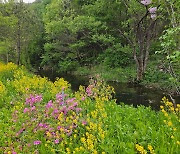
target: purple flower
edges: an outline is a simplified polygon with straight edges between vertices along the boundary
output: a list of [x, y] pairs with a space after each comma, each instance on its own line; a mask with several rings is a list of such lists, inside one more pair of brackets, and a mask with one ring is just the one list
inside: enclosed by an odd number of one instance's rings
[[37, 140], [38, 141], [34, 141], [34, 145], [38, 145], [41, 144], [41, 141]]
[[81, 99], [83, 102], [85, 99], [84, 95]]
[[14, 150], [12, 153], [13, 154], [17, 154]]
[[82, 121], [82, 125], [86, 125], [88, 123], [86, 121]]
[[41, 123], [39, 123], [39, 127], [43, 127], [43, 124]]
[[47, 124], [43, 124], [43, 127], [47, 129], [48, 127], [48, 125]]
[[54, 109], [53, 113], [57, 114], [59, 112], [58, 109]]
[[74, 102], [73, 106], [75, 107], [79, 104], [77, 102]]
[[59, 139], [57, 139], [53, 142], [56, 144], [60, 143], [59, 142]]
[[158, 16], [155, 14], [151, 14], [151, 18], [154, 19]]
[[46, 105], [46, 108], [50, 108], [53, 107], [53, 103], [51, 99]]
[[59, 131], [61, 127], [62, 129], [62, 126], [57, 126], [57, 128]]
[[151, 4], [152, 1], [150, 0], [143, 0], [140, 2], [144, 5], [148, 5]]
[[91, 85], [87, 87], [86, 90], [87, 95], [90, 96], [92, 95], [92, 90], [93, 86]]
[[64, 102], [59, 102], [60, 107], [61, 106], [64, 105]]
[[31, 109], [31, 111], [35, 110], [36, 108], [34, 105]]
[[157, 7], [152, 7], [148, 9], [151, 14], [155, 14], [157, 10]]
[[67, 136], [70, 136], [72, 133], [72, 131], [71, 131], [67, 133]]
[[28, 107], [27, 109], [26, 107], [23, 112], [25, 113], [29, 111]]
[[61, 109], [61, 113], [62, 112], [66, 115], [68, 111], [66, 106], [65, 106]]
[[42, 95], [36, 95], [35, 100], [37, 102], [41, 102], [42, 100]]
[[70, 110], [74, 110], [74, 106], [69, 106], [67, 110], [69, 111]]
[[82, 108], [76, 108], [76, 112], [78, 112], [82, 111]]

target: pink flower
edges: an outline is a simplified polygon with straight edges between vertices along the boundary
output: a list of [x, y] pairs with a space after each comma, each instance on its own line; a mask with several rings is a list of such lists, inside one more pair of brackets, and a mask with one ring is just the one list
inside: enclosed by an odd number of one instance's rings
[[152, 3], [151, 0], [143, 0], [140, 2], [144, 5], [148, 5]]
[[86, 90], [87, 95], [90, 96], [92, 95], [92, 90], [93, 86], [91, 85], [87, 87]]
[[69, 111], [70, 110], [74, 110], [74, 106], [69, 106], [67, 110]]
[[62, 126], [57, 126], [57, 128], [59, 131], [61, 127], [62, 129]]
[[36, 108], [34, 105], [31, 109], [31, 111], [35, 110]]
[[84, 101], [85, 99], [85, 97], [82, 97], [81, 100]]
[[82, 108], [76, 108], [76, 112], [78, 112], [82, 111]]
[[79, 104], [77, 102], [74, 102], [73, 106], [75, 107]]
[[66, 115], [68, 111], [66, 106], [65, 106], [61, 109], [61, 113], [62, 112]]
[[26, 107], [23, 112], [25, 113], [29, 111], [28, 107], [27, 109]]
[[157, 7], [152, 7], [148, 9], [151, 14], [155, 14], [157, 10]]
[[154, 19], [155, 19], [157, 15], [155, 14], [151, 14], [151, 18]]
[[56, 144], [60, 143], [59, 142], [59, 139], [57, 139], [53, 142]]
[[67, 133], [67, 136], [70, 136], [72, 133], [72, 131], [71, 131]]
[[39, 140], [35, 141], [34, 140], [34, 145], [38, 145], [41, 144], [41, 141], [37, 141]]
[[41, 102], [42, 100], [42, 95], [36, 95], [35, 100], [37, 102]]
[[82, 125], [86, 125], [88, 123], [86, 121], [82, 121]]
[[47, 108], [49, 108], [53, 107], [53, 103], [51, 99], [47, 104], [46, 107]]
[[41, 123], [39, 123], [39, 127], [43, 127], [43, 124]]
[[14, 150], [12, 153], [13, 154], [17, 154]]

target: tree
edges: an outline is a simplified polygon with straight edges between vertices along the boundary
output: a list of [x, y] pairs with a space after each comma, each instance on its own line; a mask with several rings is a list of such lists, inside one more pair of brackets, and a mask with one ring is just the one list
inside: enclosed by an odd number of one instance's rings
[[176, 90], [176, 94], [180, 94], [180, 73], [179, 69], [180, 63], [180, 37], [179, 39], [180, 31], [180, 2], [178, 1], [173, 0], [171, 1], [166, 0], [166, 2], [163, 7], [166, 8], [170, 22], [170, 24], [166, 27], [168, 28], [164, 30], [162, 36], [158, 39], [161, 41], [160, 45], [161, 47], [156, 53], [161, 55], [162, 57], [162, 61], [163, 69], [171, 76], [169, 79], [173, 84]]
[[[22, 0], [18, 1], [13, 0], [2, 3], [1, 4], [1, 13], [2, 18], [0, 18], [2, 24], [4, 23], [4, 26], [1, 27], [4, 32], [3, 37], [3, 39], [9, 46], [3, 49], [7, 53], [9, 53], [9, 51], [12, 51], [11, 55], [13, 55], [11, 59], [7, 58], [8, 59], [7, 61], [11, 60], [11, 61], [15, 62], [15, 60], [17, 64], [23, 64], [25, 65], [29, 63], [30, 65], [30, 56], [28, 52], [31, 52], [28, 47], [31, 45], [32, 47], [32, 42], [34, 42], [39, 36], [41, 32], [39, 29], [42, 27], [39, 21], [39, 19], [35, 13], [35, 11], [30, 7], [31, 5], [23, 3], [23, 1]], [[6, 20], [5, 24], [2, 20], [6, 19]], [[4, 31], [3, 27], [7, 29]], [[9, 54], [7, 54], [7, 57], [9, 57]], [[37, 44], [33, 44], [36, 45], [37, 47]]]
[[143, 78], [147, 65], [149, 57], [150, 45], [151, 47], [152, 40], [154, 40], [158, 33], [162, 32], [156, 28], [161, 27], [161, 25], [158, 25], [158, 20], [160, 20], [158, 17], [158, 11], [160, 6], [156, 3], [152, 3], [152, 1], [150, 0], [145, 0], [139, 1], [135, 0], [127, 1], [126, 0], [122, 2], [124, 5], [128, 14], [127, 17], [122, 24], [121, 28], [118, 29], [121, 35], [126, 38], [128, 42], [131, 46], [133, 50], [133, 56], [136, 63], [137, 69], [137, 81], [141, 81]]

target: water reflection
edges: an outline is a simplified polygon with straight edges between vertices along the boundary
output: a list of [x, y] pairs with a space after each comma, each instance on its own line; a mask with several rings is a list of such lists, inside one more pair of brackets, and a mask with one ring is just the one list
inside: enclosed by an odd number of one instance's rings
[[[150, 106], [153, 108], [151, 109], [159, 110], [159, 106], [161, 105], [161, 100], [163, 96], [165, 96], [169, 98], [169, 96], [162, 91], [161, 90], [146, 88], [142, 86], [126, 83], [110, 82], [108, 82], [108, 84], [114, 87], [116, 93], [114, 97], [117, 99], [117, 103], [119, 104], [122, 102], [126, 104], [132, 105], [136, 107], [137, 106], [139, 105]], [[80, 76], [69, 74], [61, 74], [53, 72], [47, 71], [42, 71], [38, 73], [39, 75], [47, 77], [52, 81], [53, 81], [57, 78], [55, 77], [62, 77], [71, 84], [71, 87], [73, 91], [77, 91], [78, 90], [80, 85], [87, 86], [88, 86], [89, 82], [89, 78], [85, 76]], [[180, 96], [174, 96], [176, 103], [180, 103]]]

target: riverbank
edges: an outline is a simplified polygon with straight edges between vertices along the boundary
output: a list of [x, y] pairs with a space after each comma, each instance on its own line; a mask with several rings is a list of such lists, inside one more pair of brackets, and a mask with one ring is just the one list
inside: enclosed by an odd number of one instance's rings
[[180, 143], [179, 139], [180, 135], [179, 117], [180, 109], [180, 105], [174, 108], [172, 103], [168, 101], [165, 97], [162, 100], [161, 111], [156, 112], [149, 107], [139, 106], [137, 108], [127, 105], [117, 105], [115, 100], [111, 97], [115, 90], [110, 86], [106, 85], [103, 81], [99, 80], [96, 81], [92, 80], [87, 88], [81, 86], [78, 91], [73, 92], [69, 83], [61, 78], [52, 82], [45, 78], [40, 77], [28, 72], [25, 68], [19, 67], [11, 63], [7, 65], [0, 64], [0, 103], [1, 101], [0, 112], [1, 127], [0, 136], [0, 153], [41, 153], [45, 154], [52, 153], [79, 153], [77, 154], [90, 153], [96, 154], [117, 153], [173, 153], [178, 154], [180, 147]]
[[148, 68], [143, 81], [139, 83], [136, 82], [136, 68], [132, 66], [123, 68], [110, 68], [100, 65], [97, 66], [89, 67], [88, 66], [84, 67], [79, 67], [76, 71], [72, 72], [72, 74], [86, 76], [91, 77], [95, 77], [97, 74], [101, 76], [105, 81], [109, 82], [113, 81], [121, 83], [126, 83], [137, 84], [141, 85], [150, 89], [153, 89], [160, 90], [167, 94], [177, 95], [176, 92], [176, 90], [174, 86], [174, 83], [169, 80], [170, 76], [167, 74], [156, 69], [155, 70], [153, 65]]

